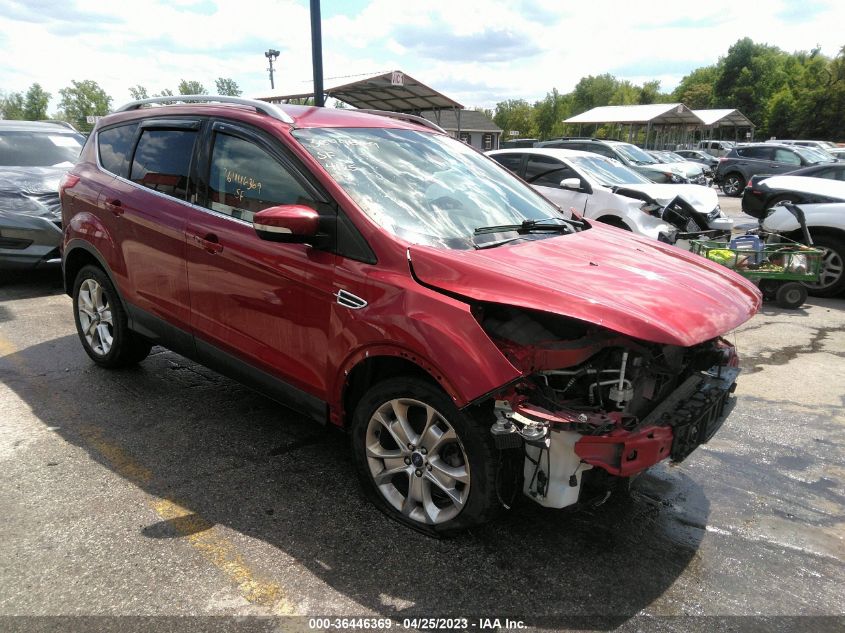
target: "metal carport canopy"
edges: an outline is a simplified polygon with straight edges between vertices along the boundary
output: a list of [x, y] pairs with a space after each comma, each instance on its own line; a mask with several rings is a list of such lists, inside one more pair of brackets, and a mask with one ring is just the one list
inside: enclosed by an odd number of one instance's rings
[[733, 109], [705, 109], [691, 111], [698, 116], [703, 122], [705, 126], [710, 127], [728, 126], [731, 127], [755, 127], [753, 123], [743, 114], [739, 110]]
[[[325, 95], [347, 103], [355, 108], [384, 110], [408, 114], [417, 113], [422, 110], [463, 109], [464, 106], [401, 71], [390, 71], [325, 89]], [[256, 97], [260, 100], [279, 103], [287, 100], [311, 97], [312, 93], [282, 95], [270, 94]]]
[[597, 107], [563, 121], [568, 124], [605, 124], [603, 123], [669, 125], [688, 124], [701, 125], [705, 123], [694, 112], [681, 103], [668, 104], [662, 103], [660, 104], [612, 106]]

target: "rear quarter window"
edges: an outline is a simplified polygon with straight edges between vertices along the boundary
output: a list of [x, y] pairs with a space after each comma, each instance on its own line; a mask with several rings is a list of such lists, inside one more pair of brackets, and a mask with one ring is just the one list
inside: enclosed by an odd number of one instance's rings
[[774, 148], [768, 147], [745, 147], [736, 149], [737, 154], [742, 157], [747, 158], [763, 160], [770, 160], [773, 158]]
[[182, 199], [186, 198], [190, 168], [197, 131], [192, 130], [145, 129], [142, 134], [135, 153], [131, 171], [131, 180], [145, 187]]
[[124, 178], [129, 178], [129, 162], [131, 158], [136, 134], [138, 127], [138, 122], [119, 126], [100, 131], [97, 136], [98, 142], [98, 149], [101, 167], [108, 171]]
[[491, 158], [515, 174], [519, 174], [519, 170], [522, 162], [523, 154], [503, 154], [499, 155], [491, 156]]

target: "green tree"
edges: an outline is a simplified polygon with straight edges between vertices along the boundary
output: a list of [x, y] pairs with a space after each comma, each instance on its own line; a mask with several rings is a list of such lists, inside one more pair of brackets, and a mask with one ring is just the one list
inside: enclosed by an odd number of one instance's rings
[[242, 92], [234, 79], [221, 77], [215, 80], [218, 95], [233, 96], [241, 96]]
[[696, 68], [683, 78], [671, 95], [674, 101], [683, 103], [692, 109], [707, 109], [713, 107], [713, 86], [718, 76], [718, 70], [716, 65]]
[[639, 88], [639, 93], [637, 103], [645, 105], [664, 102], [668, 96], [660, 92], [660, 80], [652, 80], [654, 81], [645, 82], [642, 87]]
[[24, 119], [34, 121], [48, 119], [47, 109], [52, 95], [43, 90], [40, 84], [35, 83], [30, 86], [24, 98]]
[[572, 99], [570, 95], [561, 95], [556, 88], [547, 94], [544, 99], [535, 103], [533, 107], [533, 116], [538, 135], [541, 140], [546, 140], [563, 134], [564, 128], [563, 120], [570, 115]]
[[23, 95], [19, 92], [15, 93], [9, 93], [0, 100], [0, 110], [2, 110], [2, 118], [9, 120], [21, 120], [25, 118], [24, 109], [25, 107]]
[[181, 79], [178, 88], [178, 93], [181, 95], [204, 95], [208, 93], [205, 87], [198, 81], [192, 80], [188, 81]]
[[634, 86], [629, 80], [618, 81], [615, 89], [607, 105], [633, 105], [638, 104], [641, 91], [638, 87]]
[[63, 119], [73, 124], [78, 129], [89, 132], [94, 126], [86, 121], [86, 116], [102, 116], [107, 114], [110, 110], [112, 98], [93, 80], [85, 80], [81, 81], [71, 80], [71, 86], [60, 89], [61, 100], [59, 104], [59, 111]]
[[519, 137], [532, 137], [536, 136], [538, 132], [532, 114], [532, 107], [528, 102], [522, 99], [513, 99], [505, 101], [496, 104], [495, 113], [493, 119], [496, 124], [503, 129], [503, 136], [506, 138], [510, 136], [510, 132], [518, 132]]
[[794, 97], [791, 91], [788, 87], [784, 87], [770, 99], [767, 105], [765, 125], [766, 134], [774, 136], [778, 138], [790, 138], [795, 135], [796, 113], [796, 105]]
[[149, 98], [148, 91], [144, 86], [138, 84], [134, 86], [129, 88], [129, 90], [132, 100], [140, 100]]
[[573, 99], [574, 113], [576, 114], [584, 112], [596, 107], [609, 105], [619, 86], [619, 81], [612, 75], [606, 74], [595, 76], [588, 76], [581, 79], [575, 87], [573, 94]]

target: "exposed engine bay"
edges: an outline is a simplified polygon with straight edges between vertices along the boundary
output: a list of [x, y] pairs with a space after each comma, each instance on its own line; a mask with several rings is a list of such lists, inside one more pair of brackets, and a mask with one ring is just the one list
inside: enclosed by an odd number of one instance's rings
[[677, 241], [708, 237], [714, 238], [726, 232], [724, 230], [711, 228], [710, 222], [719, 217], [719, 211], [715, 208], [708, 216], [699, 211], [680, 195], [676, 196], [666, 204], [662, 204], [643, 191], [619, 186], [612, 189], [617, 194], [644, 201], [641, 210], [646, 213], [662, 220], [677, 230], [673, 235], [661, 235], [659, 239], [667, 243], [673, 243]]
[[[667, 458], [680, 462], [719, 429], [727, 395], [733, 391], [739, 370], [733, 346], [718, 337], [688, 348], [635, 340], [592, 324], [545, 313], [485, 303], [474, 307], [476, 318], [510, 361], [524, 372], [523, 378], [496, 395], [495, 410], [496, 420], [491, 429], [498, 449], [505, 451], [523, 450], [523, 492], [542, 505], [559, 508], [581, 501], [582, 479], [626, 479]], [[587, 473], [598, 468], [605, 473]]]

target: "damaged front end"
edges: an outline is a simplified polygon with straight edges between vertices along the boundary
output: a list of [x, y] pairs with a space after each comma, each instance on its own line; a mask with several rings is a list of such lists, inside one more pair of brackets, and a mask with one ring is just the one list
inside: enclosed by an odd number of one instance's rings
[[523, 378], [496, 395], [496, 419], [491, 429], [498, 449], [524, 451], [522, 492], [544, 506], [560, 508], [582, 501], [600, 480], [603, 490], [608, 482], [630, 477], [663, 460], [682, 461], [699, 445], [708, 441], [722, 424], [727, 396], [733, 392], [739, 371], [734, 347], [719, 337], [689, 347], [652, 343], [631, 338], [585, 322], [541, 312], [493, 304], [475, 304], [473, 311], [479, 323], [511, 362], [523, 372]]

